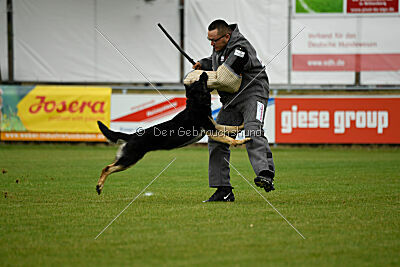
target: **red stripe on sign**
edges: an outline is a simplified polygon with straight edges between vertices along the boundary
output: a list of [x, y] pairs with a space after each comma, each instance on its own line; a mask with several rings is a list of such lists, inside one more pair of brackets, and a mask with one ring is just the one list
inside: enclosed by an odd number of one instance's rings
[[179, 110], [181, 108], [186, 106], [186, 98], [182, 97], [183, 98], [173, 98], [168, 101], [165, 101], [156, 105], [152, 106], [136, 112], [127, 115], [111, 120], [111, 122], [139, 122], [148, 120], [156, 117], [160, 117], [171, 114], [175, 109]]
[[400, 54], [328, 54], [320, 54], [316, 55], [312, 54], [303, 54], [299, 55], [292, 55], [293, 71], [396, 71], [400, 70]]

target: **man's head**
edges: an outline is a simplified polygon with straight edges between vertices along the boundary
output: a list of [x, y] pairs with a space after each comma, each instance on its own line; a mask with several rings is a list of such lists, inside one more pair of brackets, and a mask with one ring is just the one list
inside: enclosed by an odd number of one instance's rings
[[229, 26], [224, 20], [219, 19], [214, 21], [209, 25], [208, 30], [208, 40], [211, 41], [211, 44], [217, 52], [218, 51], [223, 50], [227, 44], [230, 38], [232, 30]]

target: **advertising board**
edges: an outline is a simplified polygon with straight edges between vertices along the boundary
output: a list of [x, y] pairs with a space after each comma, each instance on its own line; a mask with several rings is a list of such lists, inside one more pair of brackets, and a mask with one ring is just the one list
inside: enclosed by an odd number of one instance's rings
[[275, 118], [276, 124], [276, 143], [337, 143], [344, 144], [348, 143], [357, 144], [400, 144], [400, 96], [388, 97], [372, 96], [365, 97], [361, 96], [347, 97], [340, 96], [332, 97], [310, 97], [285, 97], [276, 98]]
[[[182, 94], [174, 94], [176, 95], [167, 94], [163, 96], [152, 94], [134, 94], [120, 95], [116, 94], [112, 96], [111, 119], [110, 127], [114, 130], [129, 133], [135, 132], [166, 121], [171, 119], [186, 107], [186, 97]], [[267, 114], [264, 117], [264, 132], [270, 143], [274, 143], [274, 122], [274, 100], [272, 97], [268, 102]], [[212, 116], [215, 120], [222, 106], [218, 95], [212, 94], [211, 106], [212, 112]], [[199, 141], [202, 143], [207, 142], [208, 139], [206, 135], [204, 138]], [[245, 138], [242, 134], [238, 134], [237, 139]]]
[[109, 126], [110, 118], [111, 88], [103, 87], [67, 86], [2, 86], [1, 89], [2, 106], [1, 111], [1, 140], [26, 141], [104, 141], [104, 139], [99, 133], [96, 121], [100, 120]]

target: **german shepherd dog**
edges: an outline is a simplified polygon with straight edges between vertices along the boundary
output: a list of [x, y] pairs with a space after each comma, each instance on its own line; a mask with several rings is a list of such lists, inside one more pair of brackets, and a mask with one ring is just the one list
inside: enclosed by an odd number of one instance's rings
[[224, 134], [229, 134], [236, 133], [244, 128], [244, 125], [236, 126], [226, 126], [217, 124], [211, 117], [211, 92], [207, 87], [207, 75], [204, 71], [199, 80], [190, 85], [185, 85], [186, 95], [186, 108], [170, 120], [132, 134], [127, 134], [113, 131], [107, 128], [102, 122], [98, 121], [99, 129], [110, 142], [115, 143], [122, 141], [123, 143], [120, 147], [114, 162], [103, 169], [95, 190], [100, 194], [103, 188], [107, 177], [112, 173], [122, 171], [130, 167], [136, 163], [148, 152], [158, 150], [168, 150], [185, 146], [197, 142], [206, 134], [214, 140], [236, 146], [247, 142], [251, 140], [249, 137], [241, 140], [236, 140]]

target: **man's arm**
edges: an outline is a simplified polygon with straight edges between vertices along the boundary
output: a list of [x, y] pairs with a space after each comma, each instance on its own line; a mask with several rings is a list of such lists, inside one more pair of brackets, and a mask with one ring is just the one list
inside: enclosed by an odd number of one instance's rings
[[246, 48], [242, 46], [238, 46], [231, 50], [233, 51], [227, 56], [229, 57], [225, 60], [224, 64], [228, 66], [238, 75], [240, 75], [250, 67], [250, 64], [248, 52]]
[[[244, 47], [236, 46], [229, 55], [226, 61], [215, 71], [206, 71], [208, 76], [207, 85], [208, 88], [230, 93], [236, 93], [240, 88], [242, 77], [241, 75], [246, 68], [249, 68], [249, 58], [247, 50]], [[193, 66], [193, 68], [201, 67], [195, 71], [190, 72], [184, 81], [184, 84], [190, 84], [198, 80], [200, 75], [205, 69], [202, 63], [208, 64], [211, 60], [210, 57], [202, 60]]]
[[200, 70], [212, 70], [212, 60], [211, 55], [210, 57], [204, 58], [197, 62], [195, 63], [197, 64], [193, 65], [193, 69]]

